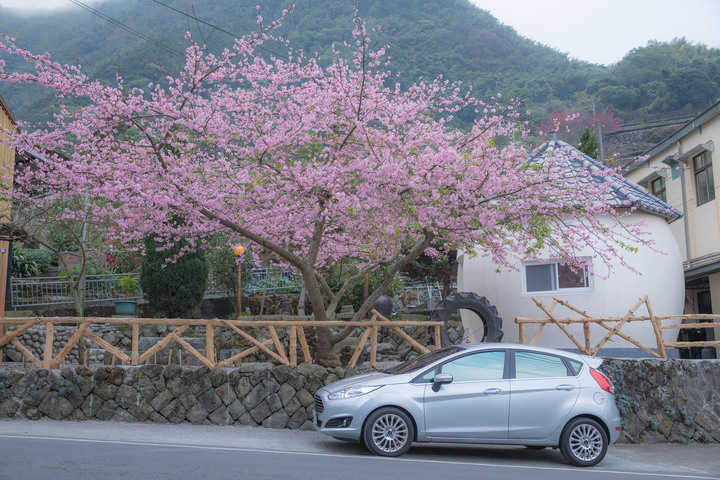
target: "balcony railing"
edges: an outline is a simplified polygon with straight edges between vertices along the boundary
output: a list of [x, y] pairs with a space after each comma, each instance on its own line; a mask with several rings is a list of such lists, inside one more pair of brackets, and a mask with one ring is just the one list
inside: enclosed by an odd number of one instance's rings
[[301, 276], [296, 271], [291, 269], [259, 268], [252, 268], [252, 277], [248, 285], [243, 286], [243, 290], [248, 293], [261, 293], [264, 291], [267, 293], [287, 293], [298, 292], [302, 284]]
[[[12, 278], [10, 283], [11, 299], [11, 306], [16, 309], [25, 307], [74, 304], [70, 287], [70, 283], [67, 277], [32, 277], [30, 278]], [[243, 291], [247, 293], [284, 293], [299, 292], [302, 281], [300, 275], [292, 270], [253, 268], [252, 273], [252, 278], [248, 284], [243, 286]], [[87, 275], [85, 285], [85, 303], [111, 301], [126, 298], [118, 287], [118, 280], [127, 276], [128, 274], [108, 274], [104, 275]], [[141, 292], [127, 299], [139, 299], [143, 297]], [[134, 279], [139, 280], [139, 274], [129, 274]]]
[[[68, 277], [33, 277], [31, 278], [12, 278], [10, 283], [11, 299], [11, 308], [18, 308], [34, 306], [73, 304], [74, 302]], [[86, 275], [84, 297], [86, 303], [109, 301], [126, 298], [119, 288], [117, 280], [128, 276], [128, 274], [118, 275]], [[142, 297], [142, 293], [140, 292], [129, 299], [137, 299]], [[139, 274], [129, 274], [133, 278], [139, 280]]]

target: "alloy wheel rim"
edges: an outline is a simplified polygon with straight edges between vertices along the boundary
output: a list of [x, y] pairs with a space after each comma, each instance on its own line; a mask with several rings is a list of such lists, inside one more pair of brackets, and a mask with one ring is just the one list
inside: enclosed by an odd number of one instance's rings
[[372, 432], [372, 439], [374, 444], [381, 450], [388, 453], [393, 453], [399, 450], [405, 445], [408, 440], [408, 427], [405, 421], [399, 416], [395, 414], [386, 414], [378, 418], [373, 425]]
[[571, 433], [569, 439], [569, 443], [570, 449], [575, 457], [583, 461], [591, 461], [596, 459], [602, 452], [604, 442], [601, 434], [598, 429], [591, 425], [583, 424], [576, 427]]

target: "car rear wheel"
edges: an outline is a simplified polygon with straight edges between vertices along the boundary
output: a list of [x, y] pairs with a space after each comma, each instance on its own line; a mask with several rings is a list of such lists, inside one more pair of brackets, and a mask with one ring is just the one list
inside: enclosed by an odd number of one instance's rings
[[608, 438], [602, 426], [597, 422], [588, 418], [581, 417], [573, 420], [565, 426], [561, 435], [559, 447], [564, 458], [573, 465], [585, 467], [595, 465], [601, 461], [606, 454], [608, 446]]
[[384, 407], [374, 412], [368, 417], [363, 430], [363, 439], [365, 444], [372, 453], [383, 456], [398, 456], [404, 454], [410, 447], [414, 438], [414, 426], [409, 416], [402, 410], [392, 407]]

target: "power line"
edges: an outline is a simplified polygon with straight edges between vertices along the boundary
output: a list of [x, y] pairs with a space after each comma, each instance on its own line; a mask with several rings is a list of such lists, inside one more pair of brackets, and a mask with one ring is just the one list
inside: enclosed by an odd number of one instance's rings
[[[221, 28], [216, 25], [200, 19], [197, 16], [184, 12], [169, 5], [161, 2], [157, 0], [151, 0], [155, 3], [187, 17], [197, 22], [213, 28], [214, 29], [220, 32], [230, 36], [234, 39], [242, 38], [242, 36], [231, 32]], [[262, 50], [271, 54], [279, 58], [288, 59], [286, 55], [279, 54], [260, 45], [255, 48]]]
[[228, 31], [221, 28], [216, 25], [210, 23], [200, 19], [193, 15], [189, 14], [157, 0], [151, 0], [155, 3], [187, 17], [194, 20], [199, 23], [209, 26], [218, 31], [226, 34], [232, 37], [233, 39], [240, 38], [241, 36]]
[[150, 43], [169, 51], [174, 54], [184, 59], [184, 54], [141, 33], [123, 23], [112, 18], [93, 8], [79, 0], [67, 0], [72, 3], [101, 18]]

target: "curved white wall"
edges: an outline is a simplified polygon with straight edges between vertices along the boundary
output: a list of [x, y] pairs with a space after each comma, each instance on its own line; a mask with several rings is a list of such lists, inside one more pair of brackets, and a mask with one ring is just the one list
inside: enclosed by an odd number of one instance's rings
[[[645, 231], [650, 232], [655, 243], [652, 248], [640, 246], [637, 253], [626, 253], [625, 258], [640, 274], [634, 273], [621, 265], [615, 265], [609, 277], [605, 279], [599, 277], [607, 276], [607, 271], [601, 259], [593, 258], [593, 268], [596, 274], [592, 279], [593, 287], [591, 292], [543, 295], [533, 295], [547, 307], [551, 305], [554, 297], [564, 300], [593, 317], [623, 317], [632, 306], [644, 295], [648, 295], [654, 314], [659, 315], [682, 314], [684, 305], [684, 279], [681, 256], [668, 224], [662, 218], [641, 212], [635, 212], [628, 221], [644, 220], [647, 224]], [[479, 256], [474, 258], [462, 253], [459, 257], [458, 282], [458, 291], [471, 291], [486, 297], [496, 306], [503, 321], [504, 341], [518, 342], [518, 325], [513, 321], [517, 317], [539, 318], [546, 316], [533, 302], [532, 295], [523, 293], [523, 277], [521, 272], [504, 270], [496, 274], [497, 265], [488, 258]], [[650, 322], [632, 322], [624, 325], [620, 331], [654, 350], [656, 346], [655, 336]], [[570, 339], [555, 325], [547, 325], [540, 336], [537, 345], [559, 348], [576, 348]], [[461, 311], [464, 326], [471, 332], [478, 331], [479, 318], [470, 312]], [[597, 325], [592, 325], [590, 338], [593, 348], [609, 331]], [[580, 318], [577, 314], [558, 304], [553, 313], [558, 318]], [[616, 336], [603, 348], [635, 348], [632, 344]], [[580, 343], [585, 344], [582, 326], [572, 325], [567, 328]], [[538, 327], [527, 325], [526, 330], [526, 342], [530, 341]], [[636, 317], [648, 314], [644, 305], [636, 311]], [[669, 341], [677, 331], [672, 329], [665, 334]], [[589, 249], [582, 256], [593, 257]], [[471, 334], [470, 341], [480, 341]]]

